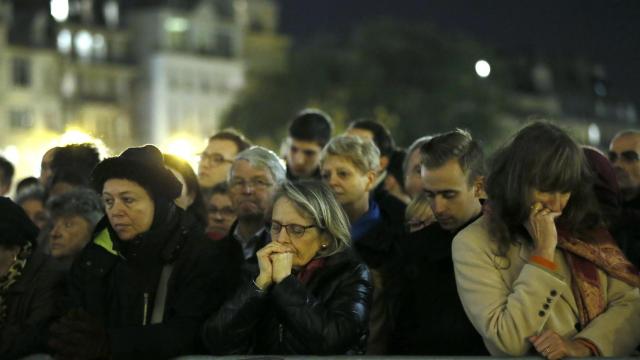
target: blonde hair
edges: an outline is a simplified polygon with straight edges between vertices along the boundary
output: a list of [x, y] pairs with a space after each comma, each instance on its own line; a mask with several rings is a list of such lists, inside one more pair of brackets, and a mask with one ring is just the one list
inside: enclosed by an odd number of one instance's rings
[[371, 171], [378, 171], [380, 166], [380, 151], [372, 141], [354, 136], [341, 135], [334, 138], [326, 145], [321, 154], [321, 163], [323, 163], [329, 155], [340, 156], [347, 159], [358, 169], [364, 173]]
[[343, 251], [351, 245], [350, 226], [348, 218], [346, 214], [335, 198], [333, 193], [327, 185], [322, 182], [315, 180], [304, 180], [293, 183], [291, 182], [285, 182], [279, 189], [274, 197], [274, 203], [280, 198], [284, 197], [291, 201], [298, 211], [310, 217], [321, 232], [325, 233], [329, 243], [318, 251], [317, 257], [327, 257]]

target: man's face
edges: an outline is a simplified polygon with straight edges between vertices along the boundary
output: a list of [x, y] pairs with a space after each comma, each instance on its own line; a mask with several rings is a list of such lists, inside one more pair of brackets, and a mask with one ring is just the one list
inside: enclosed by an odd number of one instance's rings
[[273, 196], [277, 187], [275, 180], [268, 169], [264, 168], [253, 167], [247, 160], [238, 160], [233, 165], [233, 176], [229, 179], [229, 184], [231, 199], [236, 214], [239, 220], [246, 219], [251, 219], [264, 218], [268, 211]]
[[635, 135], [631, 134], [618, 137], [613, 140], [609, 149], [609, 157], [614, 167], [621, 190], [635, 194], [640, 192], [640, 162], [639, 158], [640, 150], [640, 135]]
[[287, 166], [290, 172], [295, 176], [301, 178], [308, 178], [312, 176], [314, 172], [318, 169], [320, 160], [320, 153], [322, 148], [316, 141], [309, 141], [299, 140], [292, 138], [288, 138], [288, 149], [286, 157]]
[[467, 177], [460, 167], [458, 160], [454, 158], [437, 168], [428, 168], [424, 166], [421, 167], [421, 174], [423, 181], [425, 193], [430, 203], [431, 208], [437, 220], [443, 229], [454, 231], [458, 230], [481, 211], [481, 206], [479, 199], [481, 192], [479, 183], [468, 185]]
[[238, 150], [236, 144], [230, 140], [216, 139], [209, 142], [202, 154], [198, 169], [198, 181], [201, 187], [206, 188], [212, 187], [217, 184], [226, 181], [228, 173], [234, 158], [237, 154]]
[[49, 180], [53, 173], [51, 166], [52, 161], [55, 154], [58, 148], [52, 148], [47, 151], [43, 156], [41, 162], [41, 171], [39, 180], [42, 185], [45, 186], [47, 185]]

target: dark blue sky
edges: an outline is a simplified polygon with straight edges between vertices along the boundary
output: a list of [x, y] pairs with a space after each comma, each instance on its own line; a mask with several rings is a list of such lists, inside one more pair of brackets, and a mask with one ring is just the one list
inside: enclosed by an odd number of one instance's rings
[[392, 17], [412, 21], [425, 21], [434, 24], [442, 31], [466, 35], [503, 53], [580, 57], [605, 65], [610, 79], [619, 95], [640, 98], [640, 0], [548, 0], [526, 1], [500, 0], [319, 0], [315, 1], [281, 0], [281, 30], [299, 40], [323, 32], [345, 33], [362, 20], [383, 16]]

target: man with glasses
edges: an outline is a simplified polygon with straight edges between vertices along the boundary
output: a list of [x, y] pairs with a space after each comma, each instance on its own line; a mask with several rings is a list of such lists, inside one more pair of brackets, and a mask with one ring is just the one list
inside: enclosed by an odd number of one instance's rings
[[240, 152], [250, 147], [250, 142], [240, 133], [231, 129], [227, 129], [219, 132], [209, 138], [208, 145], [201, 154], [198, 170], [198, 181], [205, 199], [209, 199], [211, 194], [211, 189], [216, 185], [226, 181], [228, 173], [234, 158]]
[[314, 109], [305, 109], [297, 115], [288, 128], [289, 135], [286, 141], [285, 156], [287, 167], [287, 178], [292, 181], [300, 179], [310, 179], [308, 178], [320, 179], [319, 162], [320, 164], [320, 152], [329, 140], [330, 140], [333, 126], [330, 117], [322, 111]]
[[612, 229], [615, 236], [626, 255], [636, 266], [640, 266], [640, 226], [638, 226], [640, 220], [640, 131], [636, 130], [625, 130], [615, 135], [610, 144], [609, 151], [609, 158], [615, 170], [622, 197], [622, 210], [620, 220], [617, 229]]
[[277, 155], [268, 149], [258, 146], [254, 146], [239, 153], [231, 165], [228, 180], [229, 190], [232, 204], [237, 220], [232, 226], [227, 237], [221, 241], [223, 246], [227, 246], [231, 256], [236, 256], [241, 252], [244, 262], [249, 269], [257, 270], [257, 263], [256, 252], [270, 241], [269, 233], [266, 220], [271, 210], [272, 199], [279, 185], [286, 181], [286, 170]]

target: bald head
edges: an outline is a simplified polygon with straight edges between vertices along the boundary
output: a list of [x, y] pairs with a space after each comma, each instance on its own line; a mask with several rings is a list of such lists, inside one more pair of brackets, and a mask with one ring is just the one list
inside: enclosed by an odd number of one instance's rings
[[632, 199], [636, 196], [640, 194], [640, 131], [634, 130], [627, 130], [619, 133], [612, 139], [609, 149], [609, 157], [615, 169], [619, 185], [624, 197], [627, 201]]

